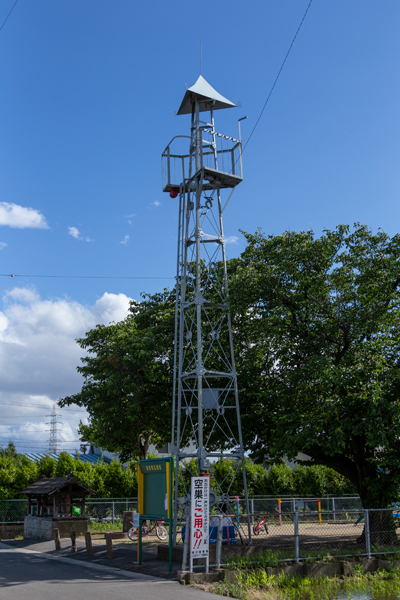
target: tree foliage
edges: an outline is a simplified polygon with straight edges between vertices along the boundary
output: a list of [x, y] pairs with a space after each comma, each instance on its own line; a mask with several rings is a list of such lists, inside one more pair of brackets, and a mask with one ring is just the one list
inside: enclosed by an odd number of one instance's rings
[[130, 462], [123, 467], [119, 461], [113, 460], [110, 465], [101, 461], [95, 464], [84, 462], [62, 451], [57, 459], [47, 455], [43, 456], [38, 462], [31, 461], [26, 455], [17, 453], [14, 446], [11, 442], [6, 448], [0, 449], [0, 499], [22, 498], [17, 496], [18, 492], [39, 479], [42, 475], [48, 478], [55, 477], [63, 477], [74, 471], [77, 479], [91, 487], [96, 492], [94, 497], [100, 498], [135, 497], [137, 493], [137, 476], [136, 463]]
[[350, 480], [358, 492], [365, 508], [388, 506], [398, 495], [400, 476], [399, 402], [400, 394], [400, 323], [399, 300], [400, 270], [400, 235], [391, 238], [381, 231], [375, 234], [357, 223], [352, 231], [348, 226], [340, 226], [316, 239], [312, 231], [271, 236], [245, 234], [248, 245], [240, 259], [231, 262], [231, 301], [233, 306], [243, 426], [247, 448], [259, 459], [276, 459], [285, 455], [292, 459], [301, 451], [313, 458], [314, 463], [330, 467]]
[[82, 359], [83, 365], [77, 369], [85, 378], [81, 392], [59, 400], [60, 407], [75, 404], [86, 408], [89, 414], [89, 425], [80, 425], [79, 431], [86, 439], [107, 450], [120, 453], [122, 461], [132, 458], [146, 458], [150, 443], [162, 445], [170, 440], [173, 357], [173, 339], [175, 308], [175, 294], [166, 290], [162, 293], [145, 296], [142, 302], [132, 301], [129, 315], [124, 321], [107, 326], [99, 325], [77, 341], [81, 348], [87, 351], [88, 355]]
[[[71, 471], [81, 481], [96, 491], [94, 498], [114, 498], [135, 497], [137, 493], [137, 464], [131, 461], [124, 466], [116, 459], [109, 465], [103, 462], [94, 464], [81, 461], [64, 452], [60, 453], [58, 460], [46, 454], [37, 462], [33, 462], [24, 455], [16, 452], [14, 444], [10, 443], [6, 448], [0, 449], [0, 499], [22, 498], [16, 494], [25, 487], [38, 480], [41, 475], [49, 478], [67, 476]], [[305, 466], [297, 465], [293, 471], [284, 461], [274, 464], [267, 470], [261, 465], [246, 459], [246, 472], [250, 495], [291, 495], [315, 497], [330, 494], [338, 496], [355, 491], [347, 480], [328, 468], [319, 466]], [[216, 464], [212, 475], [220, 484], [227, 474], [235, 469], [235, 462], [227, 459], [221, 459]], [[231, 494], [243, 497], [243, 480], [241, 471], [237, 471]], [[187, 488], [190, 488], [190, 477], [194, 466], [190, 462], [183, 471], [183, 475], [186, 479]], [[184, 493], [183, 485], [180, 485], [180, 496]]]
[[[328, 495], [341, 496], [355, 493], [355, 489], [347, 479], [331, 469], [321, 465], [313, 465], [309, 466], [297, 464], [293, 470], [284, 460], [271, 464], [267, 470], [263, 465], [254, 463], [246, 458], [245, 465], [249, 496], [285, 496], [319, 498]], [[231, 489], [231, 496], [244, 497], [243, 480], [241, 466], [236, 470], [237, 465], [235, 461], [227, 459], [219, 459], [212, 470], [211, 486], [218, 494], [219, 488], [217, 484], [221, 485], [226, 478], [230, 480], [234, 477]], [[182, 470], [182, 475], [185, 479], [185, 487], [180, 484], [179, 491], [180, 495], [184, 495], [184, 489], [190, 489], [190, 478], [195, 466], [196, 459], [192, 458]]]

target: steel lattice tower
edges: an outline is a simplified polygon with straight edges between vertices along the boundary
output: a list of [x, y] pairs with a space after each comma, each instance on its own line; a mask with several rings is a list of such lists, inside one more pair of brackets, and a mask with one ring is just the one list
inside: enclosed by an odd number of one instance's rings
[[[229, 506], [230, 490], [238, 470], [241, 465], [247, 515], [249, 512], [238, 391], [229, 303], [223, 215], [234, 189], [242, 180], [242, 147], [239, 122], [239, 139], [217, 133], [214, 124], [214, 111], [236, 106], [218, 93], [200, 76], [195, 85], [187, 89], [177, 115], [191, 114], [190, 136], [175, 136], [162, 154], [163, 170], [163, 191], [169, 192], [172, 198], [179, 196], [179, 218], [177, 264], [176, 307], [172, 439], [172, 452], [176, 461], [174, 520], [175, 525], [178, 508], [178, 476], [183, 461], [196, 456], [197, 471], [191, 475], [206, 475], [211, 472], [216, 459], [226, 457], [233, 460], [234, 469], [217, 491], [218, 499]], [[189, 490], [185, 489], [186, 503], [189, 502]], [[223, 201], [223, 194], [229, 192], [229, 197]]]
[[59, 447], [57, 435], [57, 432], [60, 431], [57, 427], [58, 423], [57, 420], [57, 416], [61, 416], [56, 413], [56, 404], [53, 404], [53, 409], [51, 414], [47, 416], [52, 418], [49, 424], [50, 426], [50, 430], [49, 449], [49, 453], [56, 453], [59, 451]]

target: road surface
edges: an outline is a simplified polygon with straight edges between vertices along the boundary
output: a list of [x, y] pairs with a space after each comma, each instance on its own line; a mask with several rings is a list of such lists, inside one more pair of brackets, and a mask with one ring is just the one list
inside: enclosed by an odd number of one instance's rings
[[183, 586], [176, 582], [159, 579], [129, 572], [124, 575], [100, 566], [95, 569], [67, 559], [63, 561], [47, 558], [43, 555], [23, 549], [12, 548], [0, 542], [0, 600], [70, 600], [74, 598], [89, 600], [145, 600], [206, 600], [208, 596], [202, 591], [187, 586]]

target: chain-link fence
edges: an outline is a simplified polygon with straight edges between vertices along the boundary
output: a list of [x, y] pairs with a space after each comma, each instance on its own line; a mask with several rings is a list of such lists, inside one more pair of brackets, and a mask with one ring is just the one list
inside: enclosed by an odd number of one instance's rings
[[[113, 499], [91, 499], [86, 502], [86, 507], [85, 512], [91, 521], [111, 521], [113, 524], [116, 519], [122, 519], [124, 511], [130, 510], [137, 511], [137, 498], [115, 498]], [[27, 512], [27, 499], [18, 499], [16, 500], [0, 500], [0, 523], [18, 523], [23, 522]], [[34, 504], [32, 507], [32, 515], [38, 509]]]
[[16, 523], [23, 522], [25, 517], [27, 513], [27, 499], [17, 499], [15, 500], [0, 500], [0, 523]]
[[331, 556], [338, 559], [360, 556], [375, 556], [391, 554], [400, 554], [400, 509], [338, 510], [333, 511], [331, 506], [328, 511], [318, 510], [301, 510], [264, 513], [236, 514], [227, 515], [223, 518], [234, 528], [235, 538], [232, 543], [246, 545], [259, 546], [258, 552], [275, 561], [286, 561], [329, 560]]
[[[323, 516], [323, 520], [329, 521], [343, 518], [341, 513], [344, 511], [363, 511], [360, 498], [355, 496], [343, 497], [310, 498], [302, 497], [283, 497], [279, 498], [255, 496], [249, 499], [249, 512], [253, 515], [262, 513], [277, 514], [281, 520], [291, 513], [298, 512], [302, 514], [302, 518], [311, 518], [311, 513], [320, 511]], [[236, 512], [240, 514], [246, 513], [245, 502], [244, 498], [231, 497], [230, 502], [231, 508], [236, 507]], [[254, 517], [252, 517], [252, 522], [254, 521]]]
[[137, 499], [129, 498], [127, 499], [99, 499], [87, 501], [85, 512], [90, 521], [110, 521], [114, 523], [116, 519], [122, 520], [124, 511], [137, 511]]

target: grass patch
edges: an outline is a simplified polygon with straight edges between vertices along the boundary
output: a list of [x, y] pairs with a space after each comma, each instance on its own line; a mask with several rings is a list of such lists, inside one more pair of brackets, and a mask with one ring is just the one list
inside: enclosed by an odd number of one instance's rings
[[236, 585], [225, 582], [208, 585], [207, 590], [215, 594], [245, 600], [327, 600], [336, 598], [339, 592], [351, 598], [353, 594], [368, 593], [373, 597], [378, 596], [399, 597], [400, 591], [400, 571], [393, 566], [373, 574], [364, 572], [361, 565], [357, 565], [353, 574], [345, 578], [310, 578], [288, 577], [283, 574], [277, 575], [269, 575], [261, 569], [240, 574]]
[[96, 533], [108, 532], [113, 531], [122, 531], [122, 520], [115, 519], [114, 524], [110, 521], [102, 522], [97, 522], [93, 521], [88, 523], [88, 531]]
[[[295, 556], [293, 549], [268, 549], [256, 554], [245, 556], [235, 555], [228, 560], [227, 569], [247, 569], [284, 566], [284, 564], [293, 564]], [[361, 555], [365, 555], [365, 549], [353, 546], [349, 546], [333, 550], [322, 548], [301, 553], [300, 562], [305, 562], [309, 564], [319, 561], [324, 562], [333, 562], [344, 559], [347, 560], [361, 558]], [[400, 554], [397, 547], [396, 554], [386, 555], [386, 559], [400, 558]], [[379, 556], [379, 558], [385, 559], [385, 555]]]

